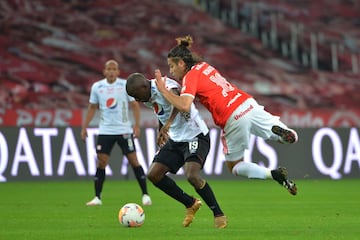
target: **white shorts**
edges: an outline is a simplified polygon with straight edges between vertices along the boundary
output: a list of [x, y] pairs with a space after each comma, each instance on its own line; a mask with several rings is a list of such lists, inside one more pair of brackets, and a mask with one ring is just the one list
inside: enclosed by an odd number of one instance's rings
[[258, 104], [254, 98], [250, 98], [238, 107], [232, 114], [227, 121], [221, 135], [223, 146], [226, 161], [237, 161], [244, 157], [244, 152], [248, 147], [251, 134], [261, 137], [266, 140], [269, 139], [277, 141], [281, 138], [272, 132], [272, 126], [276, 125], [286, 129], [289, 128], [284, 123], [280, 121], [280, 117], [275, 116], [264, 110], [264, 107]]

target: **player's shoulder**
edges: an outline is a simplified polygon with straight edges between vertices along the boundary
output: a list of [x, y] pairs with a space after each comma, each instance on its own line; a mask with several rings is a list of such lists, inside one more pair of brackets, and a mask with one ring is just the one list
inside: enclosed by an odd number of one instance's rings
[[125, 82], [125, 84], [127, 80], [123, 78], [117, 77], [116, 80], [118, 82]]
[[127, 80], [123, 78], [120, 78], [118, 77], [115, 82], [116, 86], [119, 87], [125, 87], [126, 85]]
[[180, 84], [176, 81], [170, 78], [166, 78], [166, 87], [169, 89], [176, 88], [180, 89], [181, 88]]
[[100, 88], [104, 86], [105, 86], [106, 82], [106, 81], [105, 77], [104, 79], [101, 79], [93, 83], [92, 88], [97, 89], [95, 88]]

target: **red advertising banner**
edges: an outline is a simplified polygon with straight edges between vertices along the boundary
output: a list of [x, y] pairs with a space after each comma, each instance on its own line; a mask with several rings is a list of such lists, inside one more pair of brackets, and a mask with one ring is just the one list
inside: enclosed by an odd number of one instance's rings
[[3, 111], [0, 110], [0, 126], [6, 126], [10, 127], [15, 126], [32, 126], [37, 127], [68, 126], [81, 126], [83, 110], [81, 109], [71, 110], [66, 109], [46, 110], [40, 110], [18, 109], [13, 110], [11, 109], [7, 109]]
[[[69, 126], [76, 127], [81, 126], [84, 117], [86, 113], [86, 109], [77, 109], [73, 110], [69, 109], [43, 110], [15, 109], [8, 109], [4, 110], [0, 110], [0, 126], [11, 127], [56, 127]], [[280, 116], [282, 121], [291, 127], [360, 127], [360, 109], [340, 110], [322, 110], [291, 110], [278, 113], [273, 113]], [[141, 123], [142, 127], [156, 127], [158, 122], [151, 110], [147, 109], [142, 109], [141, 118]], [[208, 110], [201, 109], [201, 113], [209, 127], [215, 127]], [[92, 126], [97, 126], [98, 122], [98, 115], [92, 120]]]

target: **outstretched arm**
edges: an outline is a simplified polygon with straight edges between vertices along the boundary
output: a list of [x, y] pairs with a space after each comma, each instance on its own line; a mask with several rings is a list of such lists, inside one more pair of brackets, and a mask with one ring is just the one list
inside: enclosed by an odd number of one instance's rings
[[168, 101], [176, 108], [181, 112], [190, 112], [190, 108], [193, 101], [193, 98], [189, 96], [180, 96], [176, 95], [170, 91], [166, 88], [165, 83], [166, 78], [163, 78], [159, 69], [155, 70], [155, 82], [158, 88], [158, 89], [166, 99]]

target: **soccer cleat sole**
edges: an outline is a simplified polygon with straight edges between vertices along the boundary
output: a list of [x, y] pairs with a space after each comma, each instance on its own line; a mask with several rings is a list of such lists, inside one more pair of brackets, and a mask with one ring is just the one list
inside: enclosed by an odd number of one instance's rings
[[296, 184], [292, 181], [286, 180], [283, 184], [283, 186], [287, 189], [289, 193], [293, 195], [297, 195], [297, 189]]
[[282, 138], [282, 142], [287, 143], [293, 143], [297, 142], [298, 138], [296, 132], [293, 130], [289, 129], [285, 129], [279, 126], [273, 126], [271, 130], [272, 130], [273, 133], [281, 137]]

